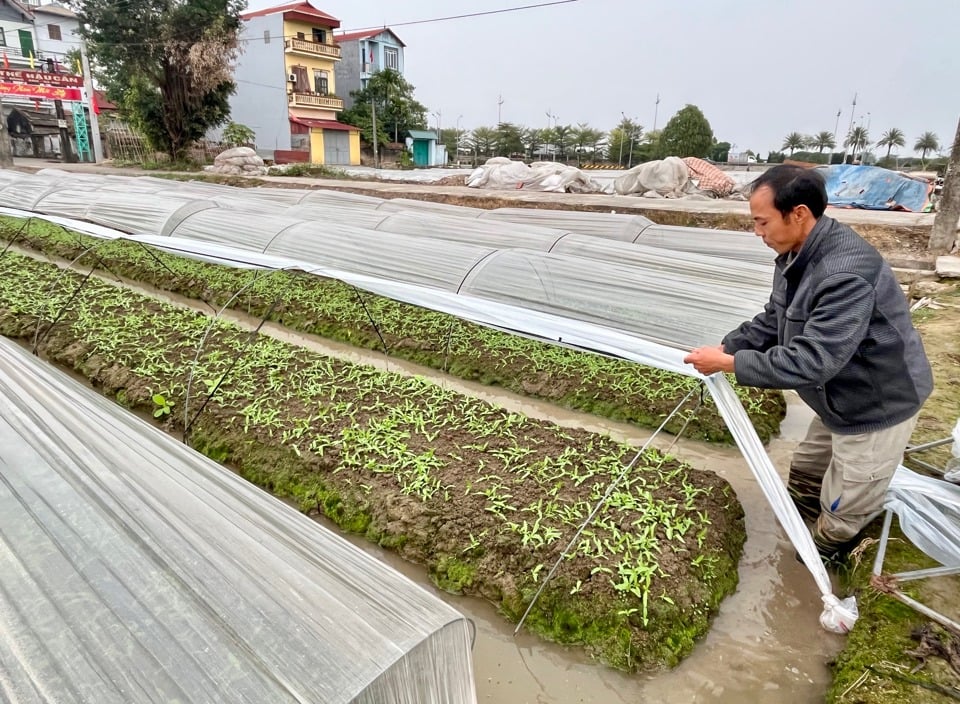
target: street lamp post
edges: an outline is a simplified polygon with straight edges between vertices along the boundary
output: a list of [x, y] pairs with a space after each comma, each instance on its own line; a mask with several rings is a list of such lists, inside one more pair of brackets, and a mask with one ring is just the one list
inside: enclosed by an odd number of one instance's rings
[[460, 139], [461, 135], [460, 128], [460, 121], [463, 116], [459, 115], [456, 122], [456, 161], [458, 169], [460, 164], [459, 154], [460, 148]]
[[434, 156], [433, 160], [435, 163], [431, 165], [440, 165], [438, 162], [438, 146], [442, 143], [441, 122], [441, 117], [442, 113], [439, 109], [437, 112], [430, 113], [437, 118], [437, 130], [436, 128], [437, 140], [436, 139], [437, 146], [434, 150]]
[[[618, 168], [622, 168], [622, 150], [624, 139], [624, 134], [621, 128], [619, 151], [618, 164]], [[625, 115], [621, 110], [621, 115], [623, 120], [623, 124], [627, 123]]]
[[[549, 110], [545, 113], [548, 118], [548, 123], [547, 130], [550, 131], [551, 129], [551, 119], [553, 122], [554, 131], [558, 123], [558, 117]], [[556, 158], [556, 144], [551, 144], [551, 155], [555, 162]], [[556, 137], [555, 132], [552, 136]]]

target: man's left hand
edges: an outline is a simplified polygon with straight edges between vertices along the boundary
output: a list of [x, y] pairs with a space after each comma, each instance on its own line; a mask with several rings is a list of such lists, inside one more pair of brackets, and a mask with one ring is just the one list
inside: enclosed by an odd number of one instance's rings
[[721, 372], [734, 373], [734, 356], [724, 352], [722, 346], [716, 346], [714, 347], [703, 347], [692, 350], [684, 359], [684, 363], [691, 364], [702, 374], [707, 375], [717, 372]]

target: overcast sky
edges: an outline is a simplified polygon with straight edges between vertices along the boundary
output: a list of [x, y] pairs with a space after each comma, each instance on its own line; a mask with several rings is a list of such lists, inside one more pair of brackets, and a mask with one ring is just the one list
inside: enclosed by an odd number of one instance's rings
[[[468, 128], [496, 125], [499, 105], [502, 120], [528, 126], [546, 127], [548, 110], [563, 124], [585, 123], [605, 131], [615, 126], [623, 113], [649, 129], [662, 128], [675, 112], [690, 102], [701, 108], [719, 140], [735, 144], [735, 151], [778, 149], [788, 132], [834, 131], [839, 119], [840, 143], [852, 123], [867, 125], [873, 142], [886, 130], [896, 126], [906, 133], [908, 155], [921, 132], [934, 131], [948, 150], [960, 116], [960, 2], [956, 0], [606, 0], [582, 0], [484, 16], [408, 25], [400, 23], [536, 4], [537, 0], [311, 0], [316, 7], [340, 19], [344, 31], [387, 25], [405, 42], [405, 77], [416, 87], [415, 97], [433, 112], [441, 112], [441, 126]], [[268, 0], [250, 0], [252, 10], [279, 3]]]

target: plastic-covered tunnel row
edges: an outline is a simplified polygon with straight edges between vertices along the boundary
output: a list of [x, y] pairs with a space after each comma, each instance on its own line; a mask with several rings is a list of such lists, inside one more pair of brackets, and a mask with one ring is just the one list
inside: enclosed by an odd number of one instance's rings
[[0, 669], [0, 700], [20, 703], [245, 702], [252, 704], [312, 701], [377, 704], [388, 701], [433, 704], [476, 701], [471, 660], [472, 624], [442, 601], [316, 523], [0, 337]]
[[[45, 171], [36, 176], [0, 171], [0, 206], [80, 219], [129, 233], [207, 241], [280, 257], [290, 257], [344, 270], [472, 295], [613, 326], [679, 349], [716, 343], [728, 330], [759, 312], [767, 298], [772, 271], [770, 253], [756, 237], [742, 232], [660, 227], [639, 216], [516, 209], [487, 211], [404, 200], [385, 200], [335, 192], [259, 188], [248, 189], [147, 178], [77, 175]], [[575, 226], [591, 234], [570, 231]]]

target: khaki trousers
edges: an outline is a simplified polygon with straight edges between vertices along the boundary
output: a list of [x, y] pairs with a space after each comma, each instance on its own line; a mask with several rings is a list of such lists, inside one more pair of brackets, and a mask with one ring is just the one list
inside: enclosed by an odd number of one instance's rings
[[791, 461], [789, 487], [790, 493], [798, 503], [814, 498], [812, 494], [819, 488], [819, 510], [813, 535], [822, 545], [838, 544], [854, 538], [882, 509], [887, 488], [894, 472], [901, 461], [919, 414], [895, 426], [875, 432], [850, 435], [833, 433], [825, 427], [819, 417], [813, 418], [805, 438], [794, 453]]

